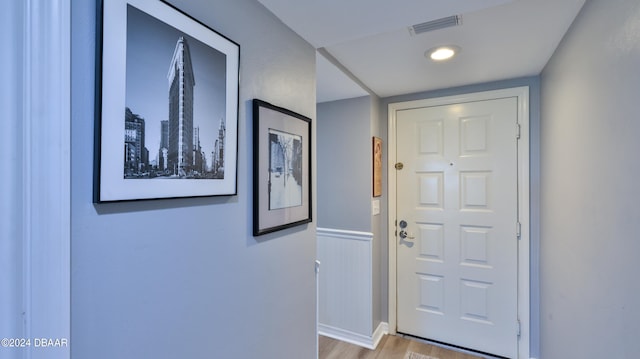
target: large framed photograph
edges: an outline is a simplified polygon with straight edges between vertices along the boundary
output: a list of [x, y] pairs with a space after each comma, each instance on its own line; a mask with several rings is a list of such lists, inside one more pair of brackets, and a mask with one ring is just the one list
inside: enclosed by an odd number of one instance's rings
[[253, 102], [254, 182], [253, 190], [254, 202], [253, 235], [257, 236], [310, 222], [312, 218], [311, 213], [311, 120], [305, 116], [254, 98]]
[[240, 46], [234, 42], [168, 4], [157, 0], [102, 0], [98, 25], [97, 75], [94, 203], [102, 202], [202, 196], [233, 195], [237, 193], [238, 101]]

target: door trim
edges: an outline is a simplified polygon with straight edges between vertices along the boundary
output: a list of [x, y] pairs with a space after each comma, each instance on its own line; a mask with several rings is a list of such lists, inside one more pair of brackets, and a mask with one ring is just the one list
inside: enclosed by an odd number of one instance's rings
[[0, 26], [5, 34], [8, 30], [10, 55], [4, 57], [2, 64], [11, 72], [2, 85], [2, 110], [9, 123], [3, 123], [1, 160], [8, 179], [1, 191], [5, 202], [0, 210], [0, 234], [3, 250], [0, 257], [4, 271], [0, 275], [0, 315], [6, 315], [8, 320], [2, 324], [6, 337], [33, 340], [40, 338], [59, 341], [61, 345], [53, 350], [38, 348], [37, 343], [28, 345], [24, 350], [7, 352], [11, 358], [41, 358], [70, 359], [70, 321], [71, 299], [70, 283], [71, 203], [71, 0], [26, 0], [18, 2], [3, 2], [0, 7], [8, 20]]
[[[506, 98], [516, 97], [518, 103], [517, 114], [520, 127], [520, 139], [517, 143], [518, 153], [518, 218], [521, 225], [521, 235], [518, 247], [518, 316], [520, 323], [520, 337], [518, 341], [518, 358], [529, 358], [530, 350], [530, 208], [529, 189], [530, 185], [529, 134], [529, 86], [434, 98], [394, 103], [388, 104], [388, 192], [389, 200], [388, 235], [389, 271], [388, 276], [389, 284], [388, 313], [389, 333], [395, 334], [397, 327], [397, 286], [396, 273], [397, 259], [395, 233], [396, 227], [395, 223], [397, 211], [396, 204], [396, 190], [395, 165], [397, 161], [396, 146], [396, 111], [416, 108], [437, 106]], [[514, 333], [517, 329], [516, 322], [514, 324]]]

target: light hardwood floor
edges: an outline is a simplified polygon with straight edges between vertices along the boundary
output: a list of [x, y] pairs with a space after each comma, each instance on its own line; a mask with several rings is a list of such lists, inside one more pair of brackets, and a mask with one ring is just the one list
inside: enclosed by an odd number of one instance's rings
[[385, 335], [378, 345], [375, 351], [371, 350], [323, 336], [319, 336], [319, 359], [404, 359], [407, 352], [413, 352], [429, 356], [440, 359], [478, 359], [482, 357], [460, 352], [450, 350], [414, 340], [392, 335]]

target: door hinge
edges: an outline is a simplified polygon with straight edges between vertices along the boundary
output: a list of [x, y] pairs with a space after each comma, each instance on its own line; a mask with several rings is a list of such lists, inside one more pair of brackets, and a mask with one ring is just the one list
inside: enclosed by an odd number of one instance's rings
[[517, 336], [519, 339], [521, 336], [521, 322], [518, 318], [517, 322], [517, 326], [516, 330]]
[[517, 239], [520, 240], [521, 238], [521, 223], [518, 221], [516, 224], [516, 231]]
[[516, 139], [520, 139], [521, 137], [521, 126], [520, 124], [516, 124]]

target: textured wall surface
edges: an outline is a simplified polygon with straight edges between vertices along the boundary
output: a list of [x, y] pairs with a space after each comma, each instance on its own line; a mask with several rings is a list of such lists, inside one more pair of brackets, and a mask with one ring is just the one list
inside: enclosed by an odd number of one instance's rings
[[638, 221], [640, 217], [638, 177], [640, 170], [638, 154], [640, 72], [640, 4], [636, 0], [587, 1], [542, 75], [541, 178], [542, 198], [540, 274], [541, 290], [541, 358], [635, 358], [640, 350], [638, 335], [640, 331], [640, 283], [637, 279], [640, 244], [638, 240]]
[[258, 98], [315, 119], [315, 50], [254, 0], [170, 1], [177, 7], [241, 45], [238, 166], [238, 196], [164, 200], [93, 205], [92, 199], [95, 27], [95, 3], [79, 0], [73, 2], [72, 15], [73, 34], [72, 177], [72, 358], [96, 358], [312, 358], [316, 358], [316, 288], [314, 266], [316, 255], [315, 223], [255, 238], [251, 235], [252, 211], [252, 98]]

